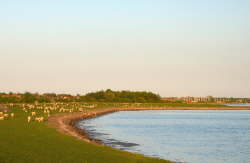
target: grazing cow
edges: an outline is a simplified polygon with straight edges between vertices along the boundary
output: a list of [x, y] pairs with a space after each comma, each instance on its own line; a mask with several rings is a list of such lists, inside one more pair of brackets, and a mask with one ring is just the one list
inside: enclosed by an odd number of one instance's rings
[[29, 116], [27, 117], [28, 123], [31, 121], [31, 116]]
[[4, 117], [8, 118], [10, 116], [8, 114], [4, 114]]
[[44, 117], [37, 117], [36, 116], [35, 121], [42, 122], [44, 121]]
[[11, 113], [11, 117], [13, 118], [14, 117], [14, 113]]
[[40, 122], [43, 122], [44, 121], [44, 117], [40, 117]]

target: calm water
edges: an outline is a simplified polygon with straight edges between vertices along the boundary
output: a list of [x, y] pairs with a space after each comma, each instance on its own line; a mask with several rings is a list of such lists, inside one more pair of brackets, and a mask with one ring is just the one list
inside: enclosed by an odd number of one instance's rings
[[123, 111], [102, 116], [95, 119], [91, 119], [79, 122], [78, 127], [87, 129], [91, 136], [102, 141], [103, 143], [119, 149], [140, 153], [147, 155], [180, 162], [195, 163], [250, 163], [250, 111]]
[[250, 106], [250, 104], [226, 104], [226, 106]]

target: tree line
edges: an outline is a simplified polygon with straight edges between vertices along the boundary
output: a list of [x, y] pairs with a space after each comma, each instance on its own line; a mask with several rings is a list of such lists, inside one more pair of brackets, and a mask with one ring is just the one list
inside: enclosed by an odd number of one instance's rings
[[0, 93], [0, 103], [33, 103], [37, 102], [39, 103], [60, 102], [109, 102], [130, 103], [148, 103], [161, 102], [161, 97], [157, 94], [151, 92], [141, 91], [114, 91], [110, 89], [106, 89], [108, 90], [103, 90], [85, 94], [87, 95], [78, 95], [62, 94], [48, 93], [42, 94], [26, 92], [27, 93], [17, 93], [19, 94], [13, 93]]

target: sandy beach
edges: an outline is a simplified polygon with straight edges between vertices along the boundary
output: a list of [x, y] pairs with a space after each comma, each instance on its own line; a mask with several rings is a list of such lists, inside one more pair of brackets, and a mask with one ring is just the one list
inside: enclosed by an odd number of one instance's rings
[[118, 108], [107, 108], [99, 109], [87, 110], [83, 112], [72, 113], [58, 114], [52, 115], [48, 120], [49, 125], [57, 129], [60, 133], [72, 136], [76, 138], [84, 141], [90, 143], [102, 145], [101, 143], [96, 140], [91, 139], [93, 138], [88, 137], [87, 133], [83, 130], [79, 129], [75, 127], [75, 123], [80, 120], [91, 118], [96, 118], [94, 117], [119, 111], [132, 111], [153, 110], [250, 110], [250, 107], [158, 107], [138, 108], [129, 108], [122, 107]]

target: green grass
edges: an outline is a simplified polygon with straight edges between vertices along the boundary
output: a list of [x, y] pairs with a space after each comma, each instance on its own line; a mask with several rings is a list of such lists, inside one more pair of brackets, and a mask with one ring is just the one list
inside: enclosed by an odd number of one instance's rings
[[122, 163], [120, 162], [129, 163], [156, 163], [167, 162], [167, 161], [145, 157], [143, 155], [135, 154], [130, 153], [114, 149], [110, 147], [102, 146], [95, 145], [86, 143], [77, 139], [73, 137], [64, 135], [59, 133], [53, 128], [49, 127], [46, 122], [42, 123], [34, 122], [27, 124], [27, 113], [23, 112], [20, 107], [17, 106], [12, 109], [15, 114], [14, 119], [5, 120], [0, 122], [0, 163], [72, 163]]

